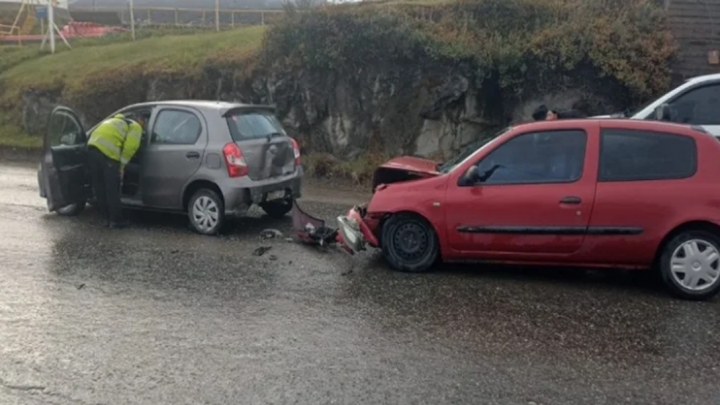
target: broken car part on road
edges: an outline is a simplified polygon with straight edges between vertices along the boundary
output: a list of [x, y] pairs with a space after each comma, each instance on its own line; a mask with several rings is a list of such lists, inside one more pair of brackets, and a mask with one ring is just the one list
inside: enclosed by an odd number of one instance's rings
[[[327, 227], [326, 222], [303, 211], [295, 201], [293, 201], [293, 228], [300, 240], [307, 243], [325, 245], [332, 243], [339, 243], [348, 253], [353, 254], [365, 250], [367, 244], [373, 247], [379, 247], [378, 240], [364, 220], [367, 210], [365, 206], [355, 206], [345, 215], [337, 218], [338, 228], [334, 229]], [[412, 157], [401, 157], [389, 161], [379, 167], [375, 172], [373, 178], [373, 190], [378, 191], [393, 183], [415, 180], [432, 177], [438, 175], [437, 166], [433, 161]]]
[[293, 200], [292, 214], [293, 222], [293, 229], [300, 241], [311, 244], [315, 244], [323, 246], [333, 243], [337, 241], [337, 230], [327, 227], [325, 221], [321, 219], [312, 216], [303, 211], [299, 206], [296, 200]]

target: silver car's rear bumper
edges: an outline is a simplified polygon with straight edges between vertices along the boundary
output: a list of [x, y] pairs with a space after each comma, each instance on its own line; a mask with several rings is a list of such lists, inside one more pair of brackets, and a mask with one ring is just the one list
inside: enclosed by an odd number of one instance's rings
[[237, 181], [230, 179], [219, 184], [221, 190], [225, 201], [225, 209], [226, 215], [240, 216], [245, 214], [251, 206], [263, 203], [270, 192], [285, 190], [285, 199], [299, 198], [302, 194], [302, 183], [304, 174], [302, 168], [298, 168], [295, 174], [281, 179], [271, 179], [260, 182], [256, 182], [248, 179], [245, 181]]

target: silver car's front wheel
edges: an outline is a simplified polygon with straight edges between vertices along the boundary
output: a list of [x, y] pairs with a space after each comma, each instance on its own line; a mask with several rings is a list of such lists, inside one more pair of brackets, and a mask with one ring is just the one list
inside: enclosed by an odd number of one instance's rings
[[679, 296], [690, 299], [706, 299], [712, 297], [720, 291], [720, 238], [706, 231], [692, 231], [681, 234], [674, 238], [665, 246], [661, 260], [661, 273], [666, 284]]
[[209, 235], [213, 235], [218, 233], [222, 227], [224, 222], [224, 206], [223, 201], [215, 191], [207, 189], [201, 189], [196, 192], [190, 200], [188, 207], [188, 214], [191, 225], [195, 231], [202, 234]]

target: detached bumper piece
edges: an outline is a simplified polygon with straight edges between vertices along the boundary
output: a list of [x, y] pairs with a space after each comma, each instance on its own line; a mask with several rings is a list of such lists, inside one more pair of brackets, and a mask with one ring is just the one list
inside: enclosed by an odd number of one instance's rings
[[294, 231], [300, 240], [306, 243], [324, 246], [333, 243], [337, 243], [345, 249], [348, 253], [353, 254], [365, 250], [368, 244], [374, 247], [379, 247], [378, 240], [363, 219], [365, 213], [365, 209], [357, 206], [349, 210], [347, 214], [337, 218], [338, 225], [337, 229], [328, 228], [323, 220], [314, 217], [304, 212], [299, 206], [295, 200], [293, 200], [293, 225]]
[[325, 221], [312, 216], [301, 209], [294, 198], [293, 200], [292, 216], [293, 220], [293, 230], [301, 241], [305, 243], [323, 246], [337, 242], [338, 230], [327, 227]]

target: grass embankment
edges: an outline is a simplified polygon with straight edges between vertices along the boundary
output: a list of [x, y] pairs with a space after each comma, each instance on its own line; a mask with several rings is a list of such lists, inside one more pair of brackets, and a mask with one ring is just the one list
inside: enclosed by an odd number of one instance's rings
[[87, 92], [95, 91], [94, 85], [106, 80], [117, 80], [128, 79], [128, 86], [136, 85], [132, 80], [145, 75], [190, 76], [198, 74], [209, 61], [221, 62], [231, 60], [238, 62], [248, 58], [259, 48], [265, 31], [265, 27], [251, 27], [237, 30], [189, 35], [177, 35], [175, 31], [148, 33], [141, 33], [138, 41], [132, 43], [127, 35], [72, 42], [73, 50], [68, 50], [59, 42], [57, 55], [48, 55], [39, 51], [36, 45], [27, 46], [22, 48], [0, 47], [0, 146], [21, 147], [39, 147], [42, 141], [41, 137], [25, 135], [20, 127], [21, 94], [29, 88], [61, 91], [63, 100], [72, 100]]

